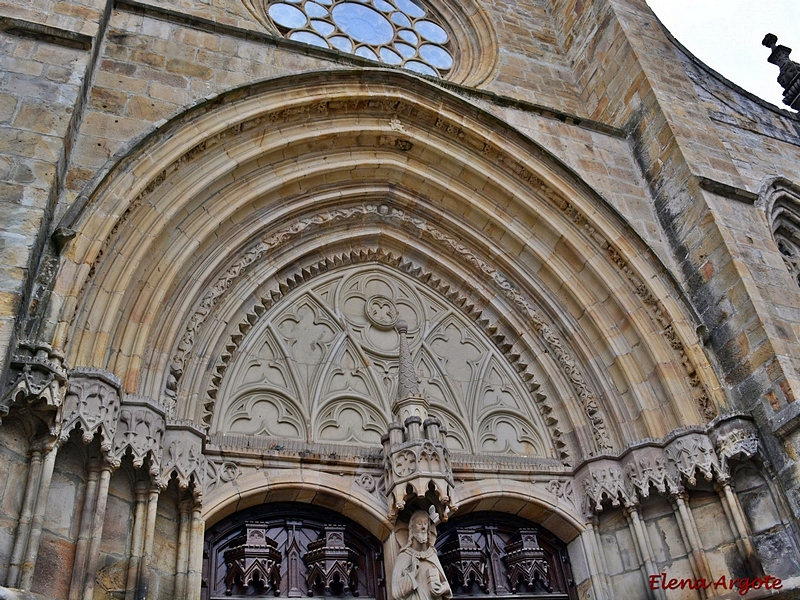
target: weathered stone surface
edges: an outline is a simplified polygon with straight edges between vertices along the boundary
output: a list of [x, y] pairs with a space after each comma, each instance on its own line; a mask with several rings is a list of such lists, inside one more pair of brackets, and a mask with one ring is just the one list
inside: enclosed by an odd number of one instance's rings
[[[409, 321], [409, 370], [443, 427], [455, 514], [492, 510], [532, 519], [567, 542], [579, 598], [644, 597], [647, 569], [693, 578], [707, 566], [714, 575], [744, 576], [758, 566], [788, 579], [800, 569], [796, 538], [800, 504], [800, 287], [800, 243], [794, 245], [800, 214], [798, 117], [765, 105], [715, 75], [672, 41], [643, 2], [631, 0], [470, 0], [457, 4], [425, 0], [448, 27], [460, 61], [477, 45], [475, 80], [431, 81], [357, 57], [287, 41], [256, 3], [238, 0], [195, 1], [3, 0], [0, 59], [0, 365], [11, 367], [1, 384], [37, 388], [30, 371], [7, 360], [25, 340], [64, 352], [73, 394], [48, 431], [61, 443], [52, 478], [25, 486], [42, 455], [40, 418], [18, 409], [0, 424], [0, 583], [7, 582], [14, 549], [38, 553], [34, 590], [75, 597], [95, 581], [96, 597], [125, 597], [125, 585], [150, 585], [150, 598], [195, 598], [202, 577], [202, 524], [272, 501], [313, 503], [351, 517], [385, 542], [385, 573], [391, 573], [397, 530], [385, 490], [436, 453], [394, 455], [389, 479], [380, 455], [380, 435], [389, 429], [397, 383], [396, 317]], [[41, 493], [41, 544], [19, 517], [33, 512]], [[78, 385], [93, 368], [107, 373], [106, 387]], [[82, 507], [107, 502], [96, 520], [81, 526]], [[113, 470], [107, 495], [84, 497], [102, 479]], [[71, 582], [73, 554], [91, 571]], [[447, 21], [460, 9], [472, 25]]]

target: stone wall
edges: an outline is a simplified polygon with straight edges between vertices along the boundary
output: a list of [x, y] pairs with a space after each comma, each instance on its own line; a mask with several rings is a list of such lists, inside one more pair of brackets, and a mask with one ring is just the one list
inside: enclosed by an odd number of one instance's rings
[[[240, 0], [86, 2], [0, 2], [0, 361], [13, 396], [3, 396], [0, 458], [0, 582], [6, 581], [23, 508], [38, 504], [26, 491], [32, 444], [60, 434], [64, 388], [85, 379], [101, 385], [105, 407], [144, 404], [170, 442], [120, 441], [115, 414], [83, 445], [74, 434], [61, 441], [51, 481], [42, 482], [41, 541], [25, 542], [36, 562], [32, 591], [77, 600], [85, 579], [97, 600], [124, 597], [147, 587], [151, 598], [196, 598], [199, 592], [203, 518], [214, 520], [267, 499], [325, 504], [352, 515], [393, 545], [375, 448], [320, 447], [302, 437], [313, 421], [298, 419], [296, 440], [240, 436], [236, 450], [211, 448], [168, 413], [179, 402], [192, 419], [211, 419], [220, 385], [244, 335], [291, 290], [328, 269], [375, 260], [431, 287], [424, 292], [452, 303], [489, 344], [482, 351], [520, 373], [526, 393], [507, 402], [528, 403], [542, 457], [494, 456], [491, 444], [458, 458], [453, 496], [463, 495], [465, 510], [503, 510], [537, 520], [568, 542], [580, 597], [643, 597], [649, 568], [676, 577], [696, 577], [707, 560], [711, 575], [744, 575], [758, 570], [790, 580], [799, 570], [800, 477], [796, 398], [800, 390], [800, 291], [788, 275], [758, 197], [775, 177], [799, 183], [800, 123], [796, 115], [766, 107], [699, 65], [668, 37], [642, 0], [484, 0], [477, 3], [489, 21], [496, 67], [479, 87], [412, 79], [359, 58], [290, 42], [262, 26]], [[708, 438], [735, 408], [754, 418], [760, 432], [758, 449], [736, 447], [733, 472], [719, 462], [682, 497], [685, 474], [670, 464], [674, 487], [648, 497], [628, 471], [629, 457], [669, 447], [678, 438], [705, 439], [703, 451], [722, 452]], [[183, 397], [170, 363], [191, 319], [206, 317], [203, 291], [217, 285], [222, 306], [198, 340]], [[238, 204], [217, 197], [277, 163], [279, 184]], [[253, 100], [291, 103], [304, 120], [265, 110], [250, 122], [230, 107]], [[224, 296], [248, 251], [268, 230], [279, 242]], [[185, 200], [199, 173], [220, 175], [201, 195]], [[86, 493], [99, 470], [111, 477], [107, 495]], [[77, 347], [66, 367], [88, 367], [64, 378], [57, 352]], [[17, 338], [47, 345], [16, 361]], [[81, 523], [83, 507], [100, 503], [100, 521]], [[348, 202], [349, 222], [335, 225], [338, 202]], [[694, 518], [700, 543], [694, 548], [683, 527]], [[280, 146], [270, 136], [302, 137], [301, 144]], [[374, 205], [347, 196], [358, 183]], [[328, 104], [325, 95], [336, 83], [344, 101]], [[46, 436], [40, 419], [21, 423], [45, 404]], [[352, 362], [350, 377], [378, 366]], [[183, 439], [193, 439], [196, 452], [180, 454]], [[174, 228], [152, 243], [159, 222]], [[201, 518], [201, 491], [213, 498]], [[346, 112], [348, 98], [364, 115]], [[129, 254], [146, 253], [132, 269]], [[311, 211], [315, 193], [324, 208]], [[316, 151], [317, 166], [303, 162]]]

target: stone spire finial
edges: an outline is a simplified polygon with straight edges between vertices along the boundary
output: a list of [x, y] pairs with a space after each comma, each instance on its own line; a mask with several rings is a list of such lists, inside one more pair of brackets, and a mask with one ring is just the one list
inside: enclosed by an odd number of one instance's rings
[[796, 110], [800, 110], [800, 65], [789, 58], [792, 49], [782, 45], [777, 45], [777, 36], [769, 32], [762, 41], [762, 45], [771, 49], [771, 54], [767, 61], [780, 67], [780, 72], [777, 81], [784, 88], [783, 103]]
[[429, 399], [421, 393], [413, 366], [407, 338], [408, 324], [401, 320], [395, 326], [400, 338], [397, 394], [392, 408], [396, 420], [389, 425], [388, 433], [382, 437], [383, 452], [385, 459], [385, 472], [386, 492], [389, 508], [389, 517], [393, 522], [401, 511], [408, 507], [433, 511], [437, 516], [437, 520], [446, 521], [450, 513], [457, 508], [452, 498], [454, 483], [445, 437], [446, 432], [437, 418], [429, 418], [428, 413], [430, 406]]
[[411, 397], [419, 397], [420, 394], [416, 374], [414, 370], [407, 339], [408, 324], [403, 320], [399, 320], [395, 326], [400, 338], [398, 377], [398, 383], [396, 399], [401, 400]]

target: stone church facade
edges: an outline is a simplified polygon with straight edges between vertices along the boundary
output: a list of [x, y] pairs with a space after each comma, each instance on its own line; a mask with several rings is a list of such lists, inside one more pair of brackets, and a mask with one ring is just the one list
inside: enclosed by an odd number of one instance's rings
[[[4, 0], [0, 9], [2, 84], [0, 88], [0, 366], [0, 596], [79, 600], [202, 599], [264, 595], [426, 600], [461, 596], [578, 599], [792, 598], [800, 586], [800, 382], [800, 119], [741, 90], [695, 59], [663, 29], [643, 0], [36, 0]], [[791, 107], [800, 84], [786, 48], [767, 38]]]

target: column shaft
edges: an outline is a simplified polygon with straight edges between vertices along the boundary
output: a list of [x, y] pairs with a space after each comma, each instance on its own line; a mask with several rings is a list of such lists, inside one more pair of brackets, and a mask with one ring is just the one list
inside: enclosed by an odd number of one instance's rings
[[20, 573], [28, 544], [31, 521], [42, 471], [42, 452], [37, 449], [31, 452], [27, 481], [23, 499], [23, 503], [15, 535], [15, 539], [8, 571], [6, 585], [12, 588], [18, 588]]
[[98, 481], [97, 492], [96, 508], [92, 525], [92, 532], [87, 557], [86, 574], [82, 600], [92, 600], [99, 561], [99, 557], [102, 538], [109, 486], [112, 468], [109, 464], [104, 464], [101, 468]]
[[79, 534], [77, 542], [68, 598], [70, 600], [80, 600], [83, 589], [86, 574], [85, 570], [87, 558], [87, 553], [92, 531], [92, 524], [97, 498], [97, 491], [99, 464], [93, 460], [88, 467], [88, 476], [84, 494], [84, 499], [80, 522]]
[[45, 456], [42, 467], [42, 471], [37, 493], [34, 513], [32, 518], [28, 543], [21, 574], [19, 587], [24, 590], [30, 590], [32, 584], [41, 537], [42, 530], [56, 457], [58, 452], [58, 446], [54, 446]]

